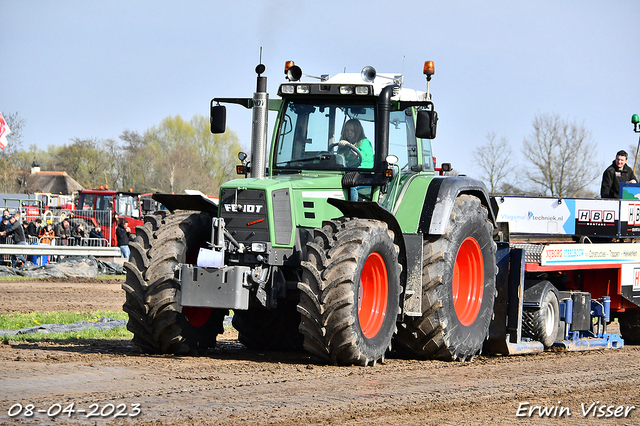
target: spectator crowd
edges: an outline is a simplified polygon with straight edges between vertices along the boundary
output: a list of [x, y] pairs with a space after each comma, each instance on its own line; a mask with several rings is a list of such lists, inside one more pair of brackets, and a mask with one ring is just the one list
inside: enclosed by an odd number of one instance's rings
[[[42, 244], [72, 246], [80, 245], [91, 246], [104, 246], [107, 242], [99, 226], [93, 228], [89, 231], [84, 229], [84, 224], [80, 222], [74, 223], [67, 218], [55, 223], [51, 220], [44, 222], [40, 217], [30, 221], [21, 219], [20, 211], [12, 214], [5, 208], [0, 225], [0, 244]], [[20, 266], [27, 262], [22, 255], [11, 255], [11, 261], [12, 267]]]

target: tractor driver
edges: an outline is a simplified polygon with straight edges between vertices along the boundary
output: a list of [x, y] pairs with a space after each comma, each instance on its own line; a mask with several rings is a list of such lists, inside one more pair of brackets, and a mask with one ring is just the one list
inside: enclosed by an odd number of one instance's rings
[[[348, 166], [357, 166], [359, 168], [373, 168], [373, 148], [371, 142], [365, 137], [362, 125], [358, 119], [351, 119], [346, 122], [342, 130], [341, 139], [339, 143], [340, 151], [345, 157]], [[357, 155], [353, 152], [354, 148], [360, 154], [362, 159], [359, 165], [357, 165]], [[349, 148], [351, 145], [353, 148]]]
[[[366, 138], [362, 125], [358, 119], [350, 119], [345, 124], [342, 130], [341, 139], [339, 143], [339, 153], [344, 155], [348, 167], [356, 166], [359, 168], [373, 168], [373, 148], [370, 140]], [[363, 187], [352, 187], [350, 190], [350, 201], [358, 201], [358, 189]], [[358, 165], [358, 156], [354, 151], [360, 154], [361, 160]]]

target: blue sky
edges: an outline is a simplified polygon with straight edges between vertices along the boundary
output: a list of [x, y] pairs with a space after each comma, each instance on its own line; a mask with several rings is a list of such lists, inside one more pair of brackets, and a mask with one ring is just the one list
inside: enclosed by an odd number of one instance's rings
[[[404, 72], [406, 88], [426, 89], [422, 66], [425, 60], [433, 60], [437, 69], [430, 88], [441, 121], [432, 147], [439, 162], [451, 162], [456, 170], [474, 175], [472, 150], [485, 142], [488, 131], [510, 140], [516, 164], [526, 167], [520, 152], [523, 138], [531, 133], [533, 116], [540, 113], [557, 113], [590, 129], [599, 148], [594, 154], [604, 167], [613, 159], [616, 151], [638, 143], [638, 135], [632, 132], [631, 115], [640, 111], [640, 4], [636, 1], [545, 0], [527, 1], [331, 1], [182, 1], [0, 0], [0, 40], [2, 63], [0, 67], [0, 112], [17, 113], [27, 121], [23, 130], [24, 146], [35, 144], [42, 148], [70, 142], [70, 138], [116, 138], [126, 129], [141, 132], [176, 113], [189, 120], [194, 114], [208, 115], [209, 100], [214, 97], [251, 97], [255, 89], [255, 71], [261, 46], [271, 97], [275, 97], [286, 59], [296, 61], [308, 75], [358, 71], [370, 64], [380, 72]], [[237, 132], [244, 147], [249, 147], [251, 113], [238, 105], [227, 108], [228, 127]]]

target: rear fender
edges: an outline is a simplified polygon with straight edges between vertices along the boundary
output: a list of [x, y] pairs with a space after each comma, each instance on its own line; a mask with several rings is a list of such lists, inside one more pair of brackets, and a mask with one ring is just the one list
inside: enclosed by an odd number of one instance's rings
[[475, 196], [479, 198], [482, 205], [486, 207], [488, 211], [488, 217], [494, 226], [496, 225], [495, 217], [487, 190], [484, 184], [480, 181], [464, 176], [449, 176], [445, 177], [434, 177], [430, 184], [424, 201], [418, 228], [419, 233], [434, 235], [444, 235], [456, 198], [462, 194], [467, 194]]

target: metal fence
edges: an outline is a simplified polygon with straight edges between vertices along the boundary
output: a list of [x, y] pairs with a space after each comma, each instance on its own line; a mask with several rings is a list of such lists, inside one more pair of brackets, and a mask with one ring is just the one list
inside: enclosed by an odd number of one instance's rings
[[[100, 227], [104, 238], [75, 237], [75, 236], [66, 238], [58, 236], [50, 237], [45, 236], [39, 237], [27, 236], [25, 230], [26, 244], [32, 246], [37, 246], [41, 247], [48, 246], [46, 251], [51, 251], [49, 247], [87, 247], [87, 254], [96, 254], [100, 248], [104, 248], [111, 247], [111, 243], [113, 230], [112, 223], [112, 211], [108, 210], [80, 210], [54, 209], [47, 210], [39, 216], [42, 220], [42, 226], [46, 226], [50, 222], [55, 233], [58, 225], [66, 218], [70, 225], [70, 229], [76, 229], [78, 225], [82, 225], [84, 230], [85, 235], [89, 235], [90, 231], [97, 227]], [[0, 244], [5, 244], [0, 255], [0, 261], [4, 264], [10, 264], [12, 248], [7, 246], [15, 243], [12, 236], [0, 237]], [[27, 216], [26, 212], [21, 212], [22, 218], [35, 219], [32, 215]], [[95, 249], [95, 253], [91, 253], [91, 249]]]
[[[109, 241], [105, 238], [95, 238], [73, 237], [65, 239], [58, 237], [35, 237], [29, 236], [25, 238], [28, 245], [39, 245], [62, 246], [77, 246], [100, 247], [110, 247]], [[4, 244], [14, 244], [13, 238], [9, 235], [4, 242]]]
[[74, 228], [81, 223], [87, 235], [96, 226], [101, 226], [104, 237], [109, 243], [112, 239], [113, 225], [113, 216], [111, 210], [79, 210], [57, 209], [48, 210], [41, 216], [44, 225], [50, 219], [55, 230], [55, 226], [66, 218], [69, 222], [71, 227]]

